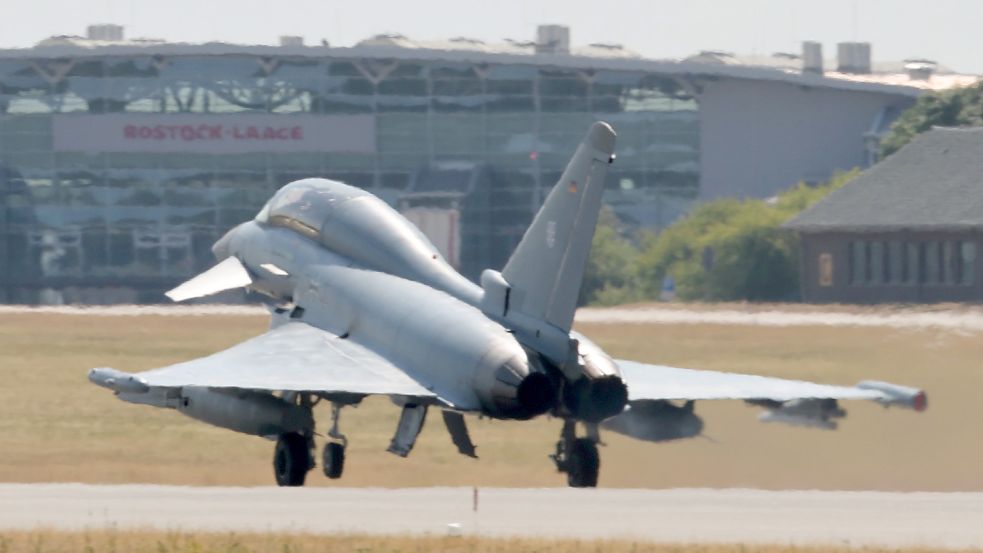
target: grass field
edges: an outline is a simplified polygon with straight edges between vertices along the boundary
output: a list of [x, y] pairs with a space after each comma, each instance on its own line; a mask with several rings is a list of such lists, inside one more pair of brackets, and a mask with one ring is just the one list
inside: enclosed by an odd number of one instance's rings
[[837, 546], [808, 546], [736, 544], [706, 545], [660, 544], [613, 540], [593, 541], [516, 538], [367, 536], [353, 535], [331, 536], [299, 534], [196, 534], [177, 532], [100, 530], [79, 532], [38, 531], [28, 532], [0, 532], [0, 553], [189, 553], [276, 553], [335, 552], [382, 553], [704, 553], [903, 553], [925, 553], [936, 550], [929, 548], [892, 548]]
[[[867, 377], [923, 387], [929, 392], [929, 410], [921, 414], [864, 403], [844, 403], [851, 414], [837, 433], [757, 423], [757, 410], [737, 402], [698, 402], [696, 411], [704, 416], [706, 437], [662, 445], [639, 442], [605, 432], [600, 485], [610, 487], [725, 487], [969, 491], [983, 491], [983, 366], [982, 335], [949, 331], [830, 327], [780, 328], [708, 325], [581, 325], [580, 329], [618, 357], [689, 367], [728, 370], [848, 384]], [[272, 442], [208, 426], [173, 412], [118, 402], [109, 391], [87, 384], [86, 371], [91, 367], [109, 366], [128, 371], [149, 369], [213, 352], [266, 329], [266, 319], [258, 316], [169, 316], [105, 317], [46, 314], [1, 314], [0, 331], [0, 482], [74, 481], [96, 483], [136, 482], [202, 485], [271, 485]], [[437, 414], [433, 412], [411, 456], [403, 460], [385, 452], [398, 418], [398, 410], [385, 399], [376, 398], [343, 412], [343, 429], [351, 439], [342, 486], [560, 486], [566, 484], [547, 458], [559, 434], [560, 421], [545, 418], [523, 423], [469, 419], [480, 460], [458, 456]], [[320, 473], [311, 473], [309, 485], [331, 485]], [[317, 416], [326, 423], [329, 409], [321, 407]]]

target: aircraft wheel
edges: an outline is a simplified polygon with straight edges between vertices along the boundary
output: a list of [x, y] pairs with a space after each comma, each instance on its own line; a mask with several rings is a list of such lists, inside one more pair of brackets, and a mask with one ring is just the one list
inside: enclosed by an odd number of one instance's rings
[[303, 486], [307, 473], [310, 468], [310, 457], [307, 438], [297, 433], [281, 434], [275, 448], [273, 464], [276, 481], [279, 486]]
[[584, 438], [579, 438], [574, 441], [567, 463], [568, 486], [580, 488], [597, 486], [600, 461], [596, 444], [591, 440]]
[[341, 443], [329, 442], [324, 445], [322, 460], [322, 464], [324, 475], [331, 479], [337, 479], [341, 477], [343, 472], [345, 457], [345, 447]]

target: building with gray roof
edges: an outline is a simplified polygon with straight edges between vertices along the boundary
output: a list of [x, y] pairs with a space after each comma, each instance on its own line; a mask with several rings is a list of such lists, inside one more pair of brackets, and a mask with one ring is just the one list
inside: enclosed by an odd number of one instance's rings
[[159, 302], [162, 291], [211, 265], [210, 243], [234, 224], [251, 217], [273, 190], [298, 177], [325, 176], [365, 188], [401, 208], [466, 276], [476, 277], [483, 268], [501, 266], [587, 127], [596, 119], [608, 120], [618, 130], [618, 160], [609, 173], [605, 201], [630, 225], [659, 229], [702, 200], [723, 197], [768, 197], [799, 181], [822, 181], [838, 170], [867, 165], [891, 121], [923, 92], [977, 81], [922, 60], [915, 69], [871, 63], [870, 45], [843, 46], [836, 61], [824, 60], [819, 44], [807, 43], [801, 56], [787, 53], [755, 61], [713, 52], [681, 60], [646, 59], [618, 44], [575, 45], [568, 27], [542, 25], [532, 39], [489, 43], [464, 37], [425, 42], [394, 34], [376, 36], [352, 46], [305, 45], [300, 37], [283, 37], [280, 45], [186, 44], [154, 39], [126, 39], [119, 25], [91, 26], [87, 37], [57, 36], [30, 48], [0, 50], [0, 192], [6, 198], [0, 223], [0, 301]]
[[805, 301], [850, 303], [971, 301], [983, 301], [983, 267], [979, 254], [983, 244], [983, 128], [936, 128], [919, 136], [893, 155], [879, 163], [785, 224], [786, 228], [798, 231], [802, 240], [802, 292]]

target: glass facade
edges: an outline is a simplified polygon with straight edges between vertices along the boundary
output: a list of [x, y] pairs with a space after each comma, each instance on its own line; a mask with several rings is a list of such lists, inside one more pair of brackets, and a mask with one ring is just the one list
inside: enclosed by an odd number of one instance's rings
[[[480, 254], [462, 258], [462, 272], [473, 278], [481, 268], [500, 266], [593, 120], [607, 120], [618, 130], [618, 159], [609, 174], [605, 201], [631, 224], [650, 227], [668, 224], [697, 199], [699, 178], [699, 114], [696, 102], [672, 77], [641, 72], [382, 59], [288, 58], [248, 55], [148, 55], [37, 59], [0, 59], [0, 267], [0, 302], [158, 302], [162, 291], [214, 263], [208, 248], [228, 227], [251, 218], [279, 186], [302, 177], [323, 176], [364, 188], [397, 205], [410, 197], [414, 206], [439, 201], [461, 210], [461, 251], [468, 252], [469, 242], [481, 243]], [[250, 114], [282, 115], [284, 121], [328, 122], [330, 117], [359, 115], [369, 119], [372, 147], [363, 149], [214, 151], [189, 145], [184, 152], [156, 146], [149, 130], [146, 146], [105, 149], [62, 146], [103, 140], [85, 126], [92, 118], [151, 117], [163, 129], [169, 120], [187, 122], [189, 117], [242, 117]], [[433, 167], [462, 162], [480, 168], [481, 178], [453, 179]], [[59, 118], [75, 118], [83, 123], [60, 127]]]

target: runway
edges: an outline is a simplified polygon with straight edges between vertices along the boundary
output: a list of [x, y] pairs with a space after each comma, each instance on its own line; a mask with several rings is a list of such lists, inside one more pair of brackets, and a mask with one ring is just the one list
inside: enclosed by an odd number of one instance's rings
[[[576, 321], [582, 324], [657, 324], [674, 325], [701, 324], [777, 327], [873, 327], [916, 330], [933, 330], [972, 333], [983, 333], [983, 309], [975, 306], [931, 306], [909, 307], [881, 306], [857, 308], [848, 311], [790, 304], [779, 306], [757, 306], [753, 304], [737, 310], [729, 304], [718, 306], [698, 306], [672, 303], [654, 304], [624, 307], [585, 307], [577, 310]], [[100, 317], [160, 316], [265, 316], [269, 313], [260, 305], [224, 305], [220, 304], [168, 305], [47, 306], [0, 305], [0, 315], [43, 314]]]
[[198, 488], [140, 485], [102, 486], [75, 484], [0, 484], [0, 529], [155, 528], [169, 530], [399, 534], [447, 534], [450, 524], [460, 524], [464, 535], [631, 539], [674, 543], [717, 542], [906, 546], [983, 547], [983, 493], [904, 493], [679, 489], [675, 490], [565, 489], [479, 489], [476, 512], [472, 488], [411, 488], [394, 490], [359, 488]]

